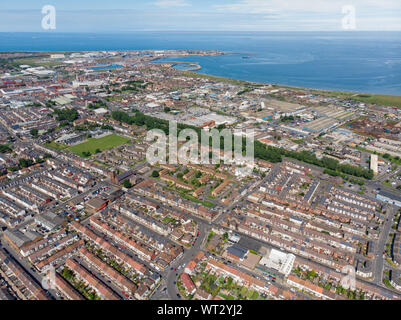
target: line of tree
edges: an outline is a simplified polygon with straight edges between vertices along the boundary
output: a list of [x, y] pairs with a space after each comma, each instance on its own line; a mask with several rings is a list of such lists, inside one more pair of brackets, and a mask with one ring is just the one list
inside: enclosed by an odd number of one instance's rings
[[104, 102], [100, 100], [98, 101], [93, 102], [88, 105], [88, 108], [92, 110], [102, 108], [107, 108], [107, 104]]
[[[270, 146], [267, 146], [259, 141], [254, 141], [254, 154], [256, 158], [274, 163], [278, 163], [282, 161], [283, 157], [291, 158], [303, 162], [341, 173], [364, 178], [370, 180], [374, 177], [373, 171], [372, 170], [348, 164], [340, 164], [339, 161], [331, 158], [325, 157], [318, 159], [315, 154], [308, 151], [302, 151], [298, 152]], [[155, 129], [160, 129], [168, 135], [169, 133], [169, 121], [145, 115], [137, 110], [132, 116], [122, 111], [115, 111], [111, 113], [113, 119], [128, 124], [134, 124], [140, 126], [146, 126], [148, 130]], [[201, 137], [201, 128], [178, 123], [177, 128], [178, 133], [182, 130], [188, 128], [192, 129], [196, 131], [200, 141]], [[246, 148], [246, 138], [243, 138], [243, 152]], [[222, 149], [224, 146], [224, 141], [222, 137], [220, 143]]]
[[16, 166], [9, 167], [8, 170], [12, 172], [17, 171], [24, 168], [27, 168], [36, 164], [42, 163], [47, 159], [52, 157], [50, 154], [46, 153], [43, 158], [39, 158], [35, 159], [36, 160], [22, 158], [18, 159], [18, 165]]
[[79, 115], [77, 110], [75, 108], [69, 109], [56, 109], [58, 108], [54, 109], [54, 115], [56, 115], [57, 119], [57, 121], [63, 121], [72, 122], [77, 119], [78, 119]]
[[12, 150], [8, 144], [0, 144], [0, 153], [7, 153], [12, 151]]

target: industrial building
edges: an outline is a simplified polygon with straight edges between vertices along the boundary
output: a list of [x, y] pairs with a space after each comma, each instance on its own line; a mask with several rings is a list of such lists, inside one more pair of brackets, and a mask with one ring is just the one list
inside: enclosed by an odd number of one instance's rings
[[382, 190], [376, 196], [377, 199], [395, 205], [399, 207], [401, 207], [401, 195], [397, 194], [393, 194], [389, 192]]

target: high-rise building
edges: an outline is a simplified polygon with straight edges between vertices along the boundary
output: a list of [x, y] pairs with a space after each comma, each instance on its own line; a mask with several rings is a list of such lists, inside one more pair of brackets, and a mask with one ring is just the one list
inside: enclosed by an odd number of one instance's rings
[[374, 154], [372, 154], [370, 158], [370, 169], [373, 170], [374, 175], [377, 175], [378, 173], [378, 155]]

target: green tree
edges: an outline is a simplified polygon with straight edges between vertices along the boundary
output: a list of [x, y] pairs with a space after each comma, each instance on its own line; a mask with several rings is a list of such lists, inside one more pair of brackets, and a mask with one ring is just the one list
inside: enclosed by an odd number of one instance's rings
[[127, 179], [125, 180], [124, 180], [122, 185], [126, 188], [131, 188], [132, 186], [131, 182]]
[[7, 145], [0, 145], [0, 153], [5, 153], [10, 152], [12, 151], [10, 147]]
[[30, 131], [31, 136], [34, 137], [38, 137], [38, 129], [36, 128], [32, 128]]
[[78, 111], [76, 109], [72, 108], [73, 109], [54, 109], [54, 115], [56, 115], [57, 121], [61, 122], [65, 121], [68, 123], [70, 123], [77, 119], [78, 119], [79, 115]]

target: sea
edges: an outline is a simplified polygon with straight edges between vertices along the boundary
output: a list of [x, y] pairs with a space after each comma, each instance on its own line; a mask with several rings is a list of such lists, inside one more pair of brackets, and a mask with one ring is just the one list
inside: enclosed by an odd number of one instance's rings
[[[220, 56], [171, 57], [170, 61], [198, 62], [203, 68], [196, 72], [254, 82], [269, 83], [309, 88], [382, 94], [401, 95], [401, 32], [363, 32], [353, 31], [331, 32], [150, 32], [112, 33], [105, 34], [44, 32], [40, 33], [0, 33], [0, 51], [86, 51], [119, 50], [166, 50], [170, 49], [197, 50], [220, 50], [229, 54]], [[185, 68], [184, 64], [176, 68]]]

